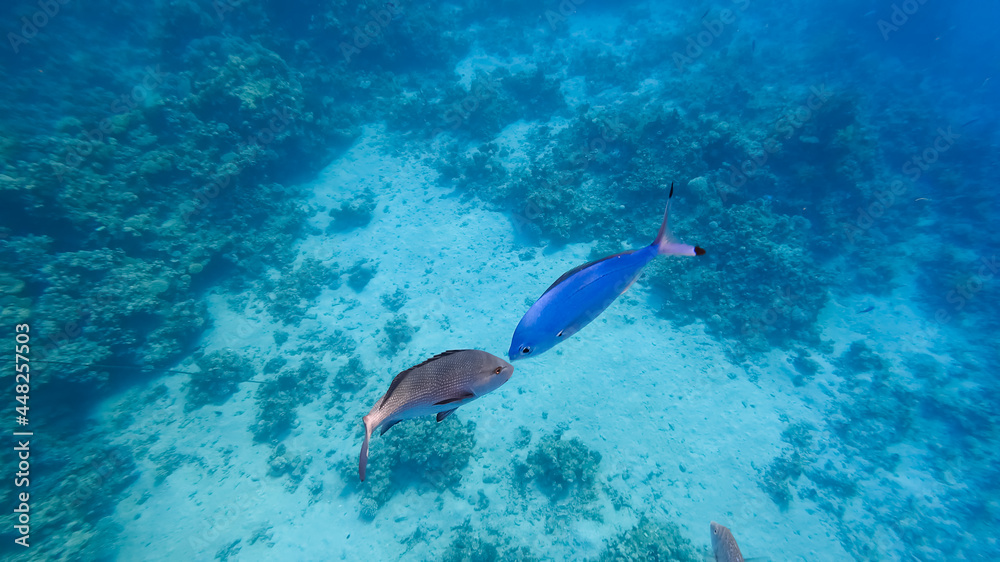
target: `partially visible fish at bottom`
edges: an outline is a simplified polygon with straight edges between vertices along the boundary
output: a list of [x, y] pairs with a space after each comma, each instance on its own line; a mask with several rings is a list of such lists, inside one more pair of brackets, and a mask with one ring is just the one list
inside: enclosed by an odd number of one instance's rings
[[744, 558], [738, 546], [734, 536], [728, 528], [713, 521], [710, 523], [711, 537], [713, 551], [716, 562], [744, 562]]

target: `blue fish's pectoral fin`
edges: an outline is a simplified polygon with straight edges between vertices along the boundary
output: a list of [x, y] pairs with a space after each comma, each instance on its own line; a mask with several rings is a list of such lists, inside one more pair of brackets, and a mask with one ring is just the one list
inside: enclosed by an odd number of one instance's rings
[[453, 409], [445, 411], [439, 412], [436, 417], [437, 422], [440, 422], [457, 410], [457, 408], [453, 408]]
[[398, 423], [403, 420], [395, 420], [388, 423], [383, 426], [380, 432], [380, 435], [384, 435], [389, 429]]
[[444, 405], [465, 400], [471, 398], [475, 396], [472, 392], [467, 392], [453, 398], [449, 398], [435, 403], [434, 405]]

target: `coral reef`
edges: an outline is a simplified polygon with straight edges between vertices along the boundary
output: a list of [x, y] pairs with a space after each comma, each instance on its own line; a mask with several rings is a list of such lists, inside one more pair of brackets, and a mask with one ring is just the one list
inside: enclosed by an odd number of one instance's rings
[[326, 263], [314, 258], [304, 258], [297, 268], [287, 264], [278, 280], [264, 279], [258, 291], [268, 296], [268, 309], [272, 316], [279, 319], [285, 324], [298, 325], [308, 309], [319, 296], [323, 289], [337, 289], [341, 284], [339, 266], [337, 262]]
[[637, 560], [661, 562], [699, 562], [703, 559], [696, 551], [689, 540], [682, 535], [679, 528], [673, 523], [655, 521], [643, 516], [636, 526], [607, 541], [607, 545], [596, 560], [600, 562], [608, 562], [622, 560]]
[[597, 498], [596, 480], [602, 456], [596, 451], [591, 451], [579, 438], [564, 439], [561, 431], [541, 437], [537, 445], [528, 455], [525, 463], [515, 463], [513, 477], [515, 486], [522, 494], [527, 492], [528, 486], [533, 484], [540, 491], [553, 503], [566, 501], [575, 504], [591, 502]]
[[301, 405], [310, 403], [318, 397], [328, 378], [326, 370], [314, 359], [308, 357], [303, 359], [298, 369], [281, 371], [275, 379], [260, 385], [255, 394], [257, 410], [256, 418], [251, 428], [255, 442], [276, 444], [281, 441], [296, 424], [296, 409]]
[[463, 524], [452, 528], [454, 538], [446, 550], [438, 559], [444, 562], [498, 562], [502, 561], [531, 562], [538, 559], [528, 546], [515, 546], [510, 538], [493, 529], [486, 529], [478, 530], [473, 527], [469, 518]]
[[274, 449], [268, 459], [268, 475], [277, 478], [284, 476], [289, 477], [285, 487], [291, 492], [295, 491], [304, 478], [312, 459], [308, 455], [304, 458], [300, 455], [294, 455], [293, 457], [284, 444], [278, 444]]
[[364, 387], [373, 374], [365, 368], [360, 358], [356, 355], [351, 357], [346, 364], [340, 367], [333, 379], [332, 385], [337, 394], [356, 392]]
[[475, 426], [473, 422], [462, 422], [457, 415], [453, 415], [438, 423], [431, 417], [403, 421], [381, 437], [373, 436], [366, 480], [359, 483], [357, 473], [357, 458], [353, 457], [342, 462], [340, 468], [344, 480], [351, 483], [351, 487], [360, 493], [358, 500], [361, 515], [369, 520], [396, 494], [410, 487], [437, 493], [454, 488], [462, 480], [462, 473], [476, 449]]
[[408, 298], [402, 288], [397, 288], [394, 293], [384, 293], [380, 298], [383, 305], [387, 310], [394, 313], [399, 312], [406, 303]]
[[187, 399], [185, 408], [190, 411], [209, 404], [219, 405], [227, 401], [238, 389], [239, 384], [252, 378], [255, 372], [248, 359], [242, 355], [232, 350], [226, 349], [201, 356], [196, 361], [200, 371], [191, 374], [187, 387]]
[[420, 328], [409, 324], [407, 314], [397, 314], [387, 321], [383, 329], [385, 336], [382, 342], [383, 353], [388, 356], [394, 355], [403, 349], [412, 339], [413, 335]]

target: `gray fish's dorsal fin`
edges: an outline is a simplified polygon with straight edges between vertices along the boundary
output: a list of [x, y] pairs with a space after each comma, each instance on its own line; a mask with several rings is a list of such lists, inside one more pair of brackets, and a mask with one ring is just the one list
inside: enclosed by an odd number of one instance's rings
[[628, 250], [626, 251], [611, 255], [580, 265], [564, 273], [543, 292], [542, 296], [549, 292], [554, 288], [559, 285], [567, 279], [577, 273], [601, 262], [623, 255], [634, 253], [636, 250]]
[[457, 408], [453, 408], [453, 409], [445, 411], [439, 412], [437, 415], [437, 422], [440, 422], [446, 418], [451, 414], [457, 410]]
[[380, 409], [384, 406], [388, 399], [410, 372], [418, 368], [426, 365], [447, 356], [469, 350], [449, 350], [432, 357], [397, 374], [390, 385], [389, 389], [383, 397], [379, 404]]

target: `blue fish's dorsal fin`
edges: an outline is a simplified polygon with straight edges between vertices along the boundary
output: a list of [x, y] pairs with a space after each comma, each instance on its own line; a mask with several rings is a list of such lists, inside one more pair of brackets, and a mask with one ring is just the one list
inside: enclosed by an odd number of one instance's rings
[[383, 407], [388, 399], [409, 373], [418, 368], [447, 356], [469, 350], [449, 350], [432, 357], [424, 361], [397, 374], [386, 393], [383, 397], [379, 404], [379, 408]]
[[611, 255], [580, 265], [564, 273], [543, 292], [543, 296], [557, 286], [575, 274], [597, 264], [612, 258], [633, 253], [636, 250], [629, 250]]
[[656, 246], [660, 246], [664, 241], [669, 242], [674, 242], [675, 240], [669, 226], [669, 213], [674, 189], [674, 185], [672, 181], [662, 223], [657, 235], [653, 243]]

